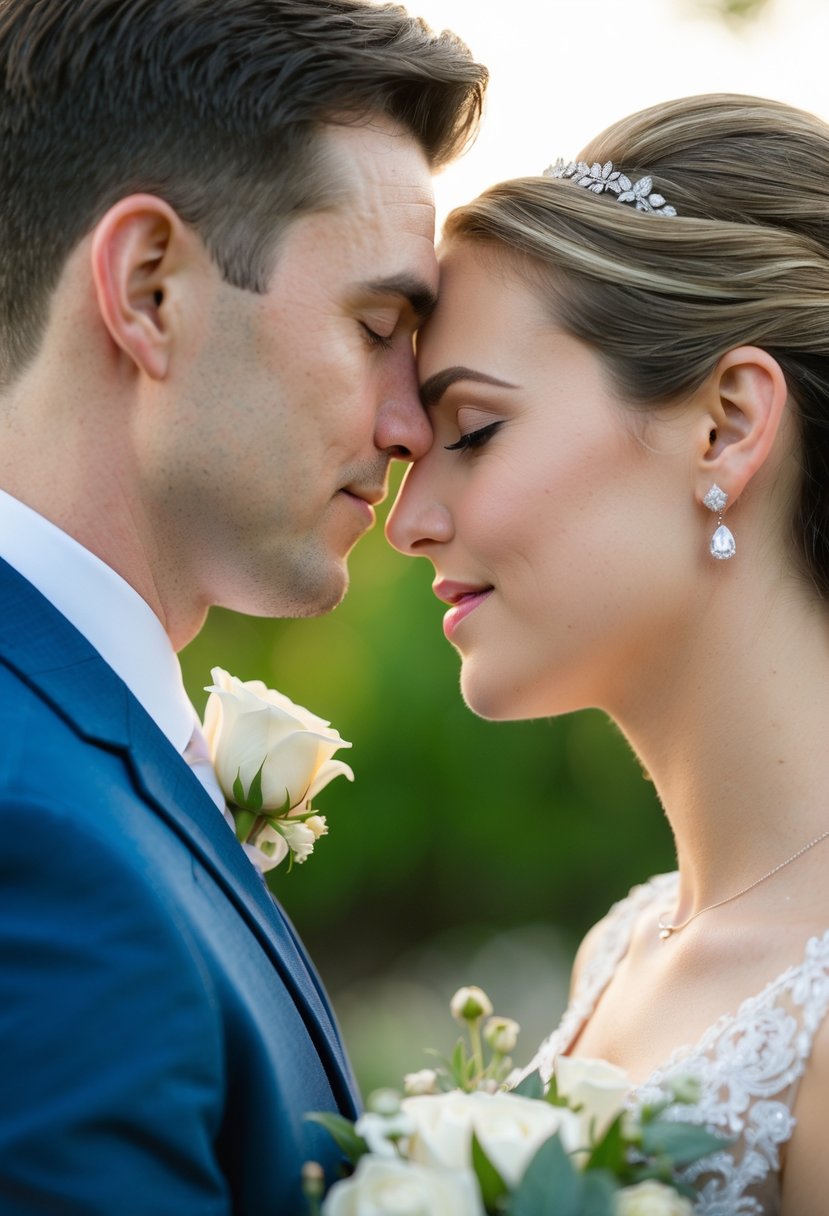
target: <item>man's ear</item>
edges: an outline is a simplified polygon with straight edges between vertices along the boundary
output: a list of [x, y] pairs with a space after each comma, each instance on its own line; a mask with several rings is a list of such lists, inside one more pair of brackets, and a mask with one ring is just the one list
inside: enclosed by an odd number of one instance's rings
[[731, 505], [736, 501], [769, 457], [783, 418], [788, 396], [786, 380], [780, 365], [768, 352], [754, 346], [744, 346], [729, 351], [721, 358], [703, 390], [704, 411], [699, 421], [695, 478], [697, 499], [700, 503], [715, 482], [728, 495]]
[[194, 240], [174, 210], [163, 200], [153, 195], [140, 194], [123, 198], [107, 211], [94, 230], [91, 248], [91, 268], [101, 316], [113, 340], [141, 371], [153, 379], [163, 379], [169, 367], [172, 311], [166, 307], [173, 277], [181, 267], [182, 257]]

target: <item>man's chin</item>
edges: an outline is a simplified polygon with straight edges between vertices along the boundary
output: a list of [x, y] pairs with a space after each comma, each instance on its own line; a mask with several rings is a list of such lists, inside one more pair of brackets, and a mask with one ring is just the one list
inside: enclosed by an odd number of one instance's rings
[[349, 577], [346, 563], [344, 558], [339, 564], [325, 572], [325, 577], [315, 579], [308, 576], [308, 572], [277, 592], [264, 597], [265, 602], [260, 604], [256, 611], [246, 610], [251, 615], [290, 619], [319, 617], [332, 611], [344, 600], [349, 584]]

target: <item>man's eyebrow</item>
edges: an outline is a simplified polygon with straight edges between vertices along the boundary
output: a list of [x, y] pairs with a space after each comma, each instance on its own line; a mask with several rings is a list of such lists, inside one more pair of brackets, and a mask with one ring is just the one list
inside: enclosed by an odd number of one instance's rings
[[420, 396], [422, 405], [427, 409], [436, 405], [448, 389], [455, 383], [462, 380], [466, 380], [509, 389], [518, 389], [520, 386], [501, 380], [485, 373], [461, 366], [454, 366], [440, 371], [428, 378], [420, 387]]
[[366, 293], [386, 296], [395, 295], [406, 300], [420, 323], [426, 320], [434, 309], [437, 301], [437, 295], [427, 283], [412, 275], [400, 275], [378, 280], [367, 281], [361, 284], [360, 289]]

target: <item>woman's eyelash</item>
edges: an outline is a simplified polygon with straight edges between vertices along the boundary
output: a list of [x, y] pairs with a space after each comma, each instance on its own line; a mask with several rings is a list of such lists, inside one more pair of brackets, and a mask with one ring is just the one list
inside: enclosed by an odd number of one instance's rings
[[461, 436], [456, 442], [445, 446], [446, 451], [462, 451], [475, 449], [484, 445], [495, 433], [502, 426], [502, 422], [499, 420]]
[[359, 322], [370, 345], [378, 347], [386, 350], [391, 348], [393, 344], [393, 336], [384, 336], [371, 329], [365, 322]]

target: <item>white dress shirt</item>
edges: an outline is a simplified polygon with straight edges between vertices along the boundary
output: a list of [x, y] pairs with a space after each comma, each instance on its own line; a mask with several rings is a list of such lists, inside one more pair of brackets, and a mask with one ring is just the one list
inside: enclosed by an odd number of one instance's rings
[[[178, 752], [183, 755], [199, 722], [195, 710], [186, 693], [177, 656], [159, 618], [141, 596], [124, 579], [91, 552], [51, 522], [0, 489], [0, 556], [40, 591], [65, 618], [78, 629], [127, 686]], [[217, 804], [225, 808], [215, 777], [194, 764], [194, 771]]]

